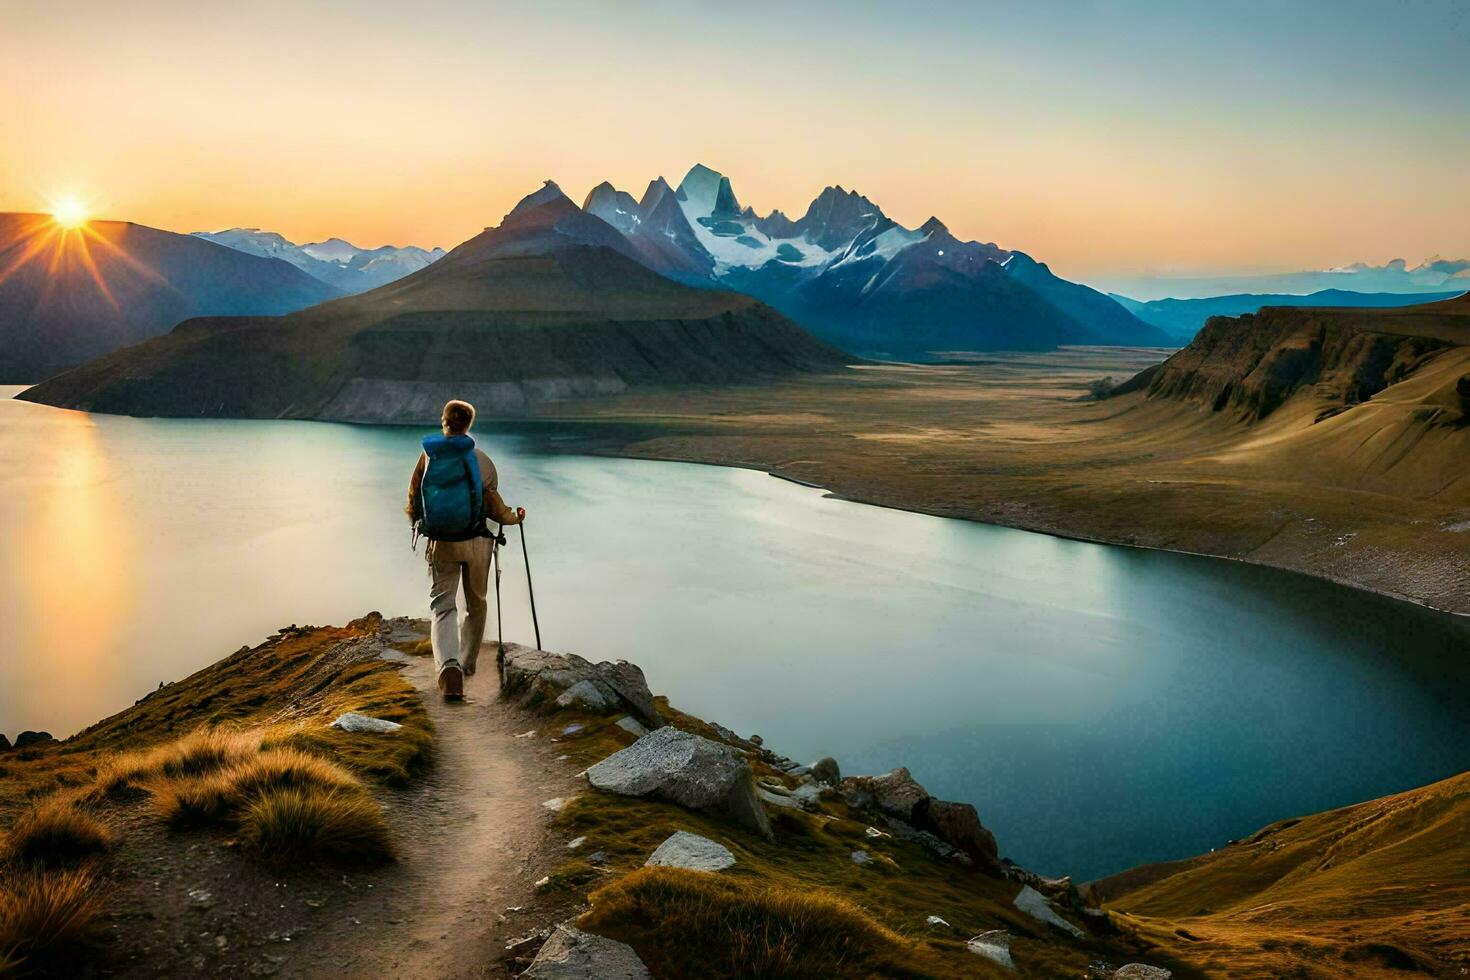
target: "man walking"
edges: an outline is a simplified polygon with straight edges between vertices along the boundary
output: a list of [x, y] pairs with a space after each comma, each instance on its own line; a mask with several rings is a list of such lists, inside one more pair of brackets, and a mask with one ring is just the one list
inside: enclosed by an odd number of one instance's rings
[[[454, 399], [444, 406], [441, 421], [442, 435], [428, 435], [409, 483], [407, 512], [415, 530], [430, 540], [426, 550], [431, 576], [430, 603], [432, 618], [431, 643], [438, 674], [438, 687], [447, 701], [463, 698], [465, 676], [473, 676], [486, 625], [488, 581], [495, 543], [486, 518], [503, 525], [523, 522], [525, 509], [509, 509], [498, 492], [498, 474], [493, 463], [468, 434], [476, 415], [472, 404]], [[456, 593], [464, 588], [466, 614], [462, 624], [457, 620]]]

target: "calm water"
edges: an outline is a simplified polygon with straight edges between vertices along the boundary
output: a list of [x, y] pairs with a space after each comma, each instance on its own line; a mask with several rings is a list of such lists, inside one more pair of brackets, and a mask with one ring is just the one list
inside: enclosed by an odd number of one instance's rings
[[[598, 658], [633, 658], [675, 703], [805, 759], [832, 753], [849, 773], [908, 765], [935, 795], [974, 802], [1008, 855], [1037, 870], [1087, 877], [1210, 848], [1272, 820], [1408, 788], [1470, 768], [1470, 624], [1291, 575], [1224, 562], [1113, 548], [846, 503], [757, 473], [691, 465], [534, 455], [492, 432], [481, 440], [500, 464], [506, 498], [531, 510], [530, 542], [545, 643]], [[426, 587], [422, 558], [411, 554], [400, 505], [420, 433], [400, 429], [277, 422], [166, 421], [95, 417], [0, 399], [0, 731], [42, 727], [63, 736], [287, 623], [338, 623], [369, 611], [423, 615]], [[518, 550], [506, 573], [508, 637], [531, 638]]]

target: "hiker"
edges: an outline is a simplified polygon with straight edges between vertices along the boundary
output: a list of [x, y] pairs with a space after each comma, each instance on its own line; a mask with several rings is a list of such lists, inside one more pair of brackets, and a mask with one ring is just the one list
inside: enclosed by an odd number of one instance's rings
[[[498, 492], [498, 473], [493, 463], [468, 434], [475, 417], [475, 408], [466, 401], [452, 400], [445, 405], [441, 419], [442, 434], [424, 437], [423, 450], [411, 477], [406, 510], [416, 533], [429, 538], [426, 553], [431, 575], [430, 604], [432, 616], [431, 642], [440, 691], [448, 701], [462, 699], [465, 677], [473, 676], [486, 625], [488, 578], [497, 541], [487, 525], [487, 518], [503, 525], [518, 524], [526, 518], [524, 508], [509, 509]], [[465, 595], [466, 615], [462, 624], [457, 621], [456, 594], [462, 586]]]

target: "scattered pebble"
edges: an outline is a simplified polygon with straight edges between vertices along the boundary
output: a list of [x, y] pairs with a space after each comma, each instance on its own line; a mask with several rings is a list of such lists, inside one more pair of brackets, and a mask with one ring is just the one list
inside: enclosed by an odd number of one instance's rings
[[536, 731], [533, 729], [520, 734], [513, 736], [516, 738], [531, 738], [536, 735]]
[[542, 806], [552, 812], [560, 812], [565, 806], [567, 801], [564, 798], [558, 797], [543, 802]]
[[575, 850], [582, 846], [587, 840], [587, 836], [578, 836], [567, 843], [566, 847], [570, 850]]
[[857, 850], [852, 852], [851, 859], [854, 864], [861, 865], [868, 863], [871, 859], [870, 855], [865, 850]]

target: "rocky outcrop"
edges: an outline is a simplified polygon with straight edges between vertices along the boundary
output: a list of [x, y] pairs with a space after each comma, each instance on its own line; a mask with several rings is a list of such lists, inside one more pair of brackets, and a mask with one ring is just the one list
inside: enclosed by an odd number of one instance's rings
[[592, 787], [621, 795], [656, 798], [729, 819], [769, 839], [772, 835], [769, 820], [755, 792], [752, 772], [746, 758], [730, 746], [667, 726], [653, 732], [589, 768], [587, 775]]
[[558, 926], [542, 946], [531, 966], [520, 976], [525, 980], [651, 980], [651, 975], [635, 951], [626, 944], [579, 930], [567, 923]]
[[663, 866], [710, 872], [720, 871], [737, 864], [733, 853], [722, 844], [704, 837], [681, 830], [677, 831], [663, 842], [645, 862], [646, 866]]
[[1438, 351], [1470, 342], [1470, 306], [1460, 299], [1418, 306], [1392, 309], [1313, 309], [1273, 307], [1235, 318], [1212, 316], [1187, 347], [1112, 391], [1111, 396], [1143, 389], [1149, 398], [1183, 399], [1249, 423], [1265, 418], [1299, 393], [1312, 396], [1318, 419], [1368, 400], [1389, 386], [1406, 379]]
[[521, 697], [528, 704], [554, 703], [560, 707], [576, 706], [601, 714], [628, 712], [647, 728], [656, 729], [664, 725], [641, 669], [625, 661], [593, 663], [575, 654], [537, 650], [517, 644], [506, 644], [501, 676], [502, 694]]
[[10, 740], [5, 734], [0, 733], [0, 751], [5, 751], [11, 749], [12, 747]]
[[15, 749], [22, 749], [34, 746], [47, 744], [55, 741], [53, 736], [49, 732], [41, 731], [27, 731], [20, 732], [16, 738], [14, 745]]
[[860, 810], [876, 811], [888, 817], [898, 835], [916, 840], [942, 856], [957, 858], [959, 862], [996, 876], [1004, 874], [994, 837], [980, 822], [977, 811], [972, 805], [934, 799], [906, 768], [899, 768], [881, 776], [858, 776], [842, 779], [837, 788], [849, 805]]

